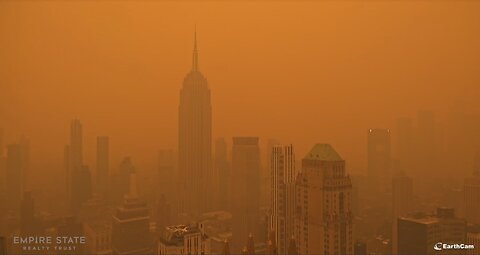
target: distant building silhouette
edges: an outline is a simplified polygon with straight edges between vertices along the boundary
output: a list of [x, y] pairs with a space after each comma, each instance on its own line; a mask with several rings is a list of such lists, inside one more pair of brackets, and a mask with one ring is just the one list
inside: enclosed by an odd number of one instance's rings
[[465, 212], [465, 216], [468, 223], [475, 224], [480, 224], [480, 154], [478, 154], [475, 162], [474, 171], [471, 177], [466, 178], [464, 184], [463, 189]]
[[[434, 245], [439, 242], [450, 244], [460, 244], [465, 243], [466, 231], [466, 223], [464, 219], [455, 218], [454, 210], [450, 208], [438, 208], [436, 215], [414, 214], [408, 216], [398, 218], [398, 235], [397, 250], [399, 255], [424, 254], [446, 254], [441, 252], [434, 250]], [[452, 251], [444, 251], [449, 254], [464, 254], [465, 251], [460, 250]]]
[[127, 196], [125, 195], [123, 206], [117, 208], [113, 216], [112, 237], [112, 249], [114, 255], [149, 254], [152, 252], [153, 241], [150, 235], [149, 226], [150, 221], [149, 210], [146, 203], [140, 200], [138, 197], [136, 185], [136, 174], [132, 173], [129, 178], [130, 182], [130, 190]]
[[470, 244], [474, 245], [474, 249], [471, 249], [466, 251], [466, 255], [476, 255], [480, 254], [480, 225], [469, 225], [467, 227], [466, 244]]
[[390, 131], [387, 129], [369, 129], [368, 134], [367, 166], [367, 170], [370, 183], [374, 191], [386, 190], [391, 174], [391, 150]]
[[11, 144], [7, 146], [6, 169], [6, 184], [7, 204], [8, 208], [17, 213], [20, 209], [20, 202], [22, 198], [23, 188], [23, 178], [22, 180], [23, 172], [23, 165], [22, 148], [20, 144]]
[[218, 209], [223, 210], [229, 210], [230, 208], [231, 180], [231, 176], [230, 165], [227, 158], [227, 144], [224, 138], [220, 138], [216, 140], [215, 147], [215, 171], [218, 177], [218, 193], [217, 191], [218, 197]]
[[279, 254], [284, 254], [287, 252], [289, 243], [289, 238], [294, 235], [294, 231], [295, 227], [294, 222], [296, 206], [295, 205], [295, 182], [297, 174], [295, 164], [295, 155], [293, 146], [291, 145], [283, 146], [277, 145], [272, 148], [271, 157], [271, 212], [270, 229], [275, 233], [274, 240]]
[[238, 251], [244, 244], [244, 240], [250, 233], [259, 236], [264, 231], [259, 224], [260, 220], [260, 150], [257, 137], [233, 137], [232, 162], [232, 203], [233, 223], [232, 230], [233, 234], [232, 245], [232, 249]]
[[158, 156], [158, 197], [164, 196], [164, 199], [169, 202], [176, 198], [177, 198], [176, 188], [174, 184], [175, 178], [176, 177], [175, 172], [175, 155], [173, 150], [160, 150]]
[[128, 194], [130, 190], [130, 175], [136, 172], [135, 168], [130, 157], [124, 157], [121, 162], [119, 166], [117, 171], [112, 178], [112, 183], [111, 187], [112, 191], [112, 199], [115, 204], [123, 203], [124, 196]]
[[307, 154], [302, 161], [302, 172], [297, 176], [296, 201], [297, 209], [295, 223], [296, 238], [299, 254], [335, 254], [352, 255], [354, 243], [353, 238], [353, 215], [351, 209], [351, 200], [352, 186], [350, 178], [346, 173], [345, 166], [345, 162], [330, 144], [316, 144]]
[[107, 201], [109, 197], [108, 193], [109, 189], [109, 181], [110, 177], [109, 168], [109, 161], [110, 157], [109, 148], [109, 136], [97, 136], [96, 161], [96, 168], [97, 173], [96, 190], [100, 197], [106, 201]]
[[180, 92], [178, 139], [179, 153], [179, 174], [178, 179], [179, 183], [178, 187], [180, 196], [180, 211], [194, 215], [198, 215], [211, 210], [213, 178], [212, 159], [212, 109], [210, 97], [210, 90], [206, 79], [199, 70], [198, 65], [198, 54], [196, 36], [195, 34], [192, 69], [187, 75], [183, 82], [183, 86]]
[[397, 247], [396, 242], [398, 240], [397, 236], [398, 232], [398, 223], [397, 218], [408, 214], [413, 212], [414, 208], [413, 186], [413, 182], [412, 178], [408, 177], [403, 171], [399, 171], [394, 174], [392, 181], [392, 224], [392, 250], [393, 254], [397, 254], [396, 247]]

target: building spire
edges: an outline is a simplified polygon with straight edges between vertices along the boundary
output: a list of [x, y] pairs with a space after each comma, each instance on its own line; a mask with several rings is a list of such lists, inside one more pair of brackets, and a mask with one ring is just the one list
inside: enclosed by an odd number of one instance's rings
[[197, 43], [197, 39], [196, 26], [195, 24], [194, 39], [194, 45], [192, 67], [192, 71], [196, 72], [197, 70], [198, 72], [198, 56]]

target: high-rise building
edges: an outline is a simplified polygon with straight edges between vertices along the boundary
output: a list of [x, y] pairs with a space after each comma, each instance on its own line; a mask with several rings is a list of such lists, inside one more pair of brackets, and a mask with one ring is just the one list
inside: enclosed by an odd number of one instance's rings
[[130, 174], [130, 191], [125, 197], [123, 206], [117, 208], [113, 216], [112, 235], [112, 246], [113, 254], [116, 255], [150, 254], [152, 251], [152, 239], [150, 235], [149, 226], [150, 221], [149, 210], [146, 203], [140, 200], [137, 193], [135, 173]]
[[88, 254], [95, 255], [112, 255], [112, 227], [110, 223], [104, 222], [93, 222], [91, 223], [85, 223], [86, 250]]
[[202, 225], [198, 224], [199, 225], [186, 226], [188, 225], [177, 225], [165, 227], [160, 235], [156, 255], [184, 254], [199, 255], [206, 255], [211, 254], [211, 241], [209, 237], [205, 232]]
[[172, 201], [173, 197], [176, 195], [174, 191], [175, 186], [173, 185], [175, 174], [175, 158], [173, 150], [159, 150], [158, 167], [158, 194], [160, 197], [163, 195], [167, 201]]
[[413, 193], [413, 183], [412, 178], [408, 177], [402, 170], [393, 176], [392, 181], [392, 214], [394, 219], [400, 216], [407, 215], [405, 214], [411, 213], [414, 208]]
[[399, 161], [400, 167], [403, 169], [411, 169], [413, 162], [414, 149], [415, 145], [414, 140], [414, 135], [415, 133], [412, 120], [411, 118], [399, 118], [397, 124], [397, 154]]
[[82, 149], [83, 145], [83, 134], [81, 122], [77, 119], [76, 119], [71, 122], [70, 129], [70, 142], [65, 151], [65, 160], [68, 165], [66, 170], [68, 193], [68, 198], [70, 205], [70, 211], [74, 213], [78, 212], [83, 202], [85, 202], [86, 190], [84, 186], [90, 175], [89, 171], [83, 164], [83, 153]]
[[258, 137], [233, 137], [232, 160], [232, 208], [233, 218], [232, 227], [233, 233], [232, 250], [240, 250], [244, 243], [244, 238], [251, 234], [258, 236], [264, 232], [259, 223], [260, 219], [260, 156], [259, 141]]
[[413, 183], [412, 178], [408, 177], [403, 171], [399, 171], [394, 174], [392, 181], [392, 239], [392, 246], [391, 246], [393, 254], [396, 255], [397, 253], [396, 249], [397, 247], [396, 241], [398, 240], [397, 236], [398, 232], [398, 225], [397, 217], [404, 216], [412, 212], [414, 208], [413, 187]]
[[9, 209], [18, 212], [20, 209], [20, 202], [22, 198], [23, 188], [22, 173], [23, 169], [23, 165], [22, 148], [20, 144], [11, 144], [7, 146], [6, 171], [6, 194], [8, 194], [7, 199], [7, 205]]
[[369, 180], [372, 187], [375, 191], [381, 190], [385, 190], [387, 184], [390, 179], [391, 173], [391, 152], [390, 131], [387, 129], [369, 129], [368, 133], [367, 164], [367, 168]]
[[333, 254], [352, 255], [354, 242], [352, 233], [353, 229], [353, 214], [351, 210], [351, 200], [352, 186], [350, 178], [346, 173], [345, 166], [345, 162], [330, 144], [316, 144], [307, 154], [302, 161], [302, 170], [297, 177], [296, 186], [296, 207], [295, 228], [297, 244], [299, 254]]
[[367, 250], [367, 244], [365, 243], [366, 242], [356, 241], [354, 245], [354, 255], [368, 255]]
[[96, 160], [97, 174], [96, 189], [98, 193], [102, 199], [107, 200], [109, 196], [108, 197], [109, 185], [109, 136], [98, 136], [97, 139]]
[[220, 138], [216, 140], [215, 147], [215, 171], [218, 177], [218, 193], [217, 191], [218, 197], [218, 209], [223, 210], [229, 210], [230, 206], [229, 199], [231, 191], [230, 189], [231, 185], [231, 175], [230, 166], [227, 157], [227, 144], [224, 138]]
[[21, 204], [20, 217], [21, 233], [26, 236], [28, 235], [32, 235], [36, 234], [38, 230], [35, 218], [34, 200], [32, 196], [31, 192], [25, 192], [22, 199]]
[[72, 172], [72, 198], [71, 196], [72, 204], [72, 213], [77, 214], [84, 203], [88, 201], [92, 196], [92, 179], [90, 170], [87, 166], [83, 166]]
[[295, 167], [295, 153], [292, 145], [282, 146], [277, 145], [272, 148], [271, 157], [271, 211], [270, 230], [274, 231], [277, 249], [279, 254], [284, 254], [287, 252], [289, 243], [289, 238], [294, 235], [295, 203], [295, 182], [297, 174]]
[[424, 254], [464, 254], [465, 251], [461, 250], [450, 250], [438, 251], [434, 249], [435, 244], [439, 243], [454, 244], [461, 244], [465, 243], [466, 233], [466, 220], [455, 217], [454, 210], [450, 208], [438, 208], [436, 215], [415, 214], [408, 216], [398, 218], [398, 238], [396, 251], [397, 250], [399, 255]]
[[198, 54], [196, 36], [195, 34], [192, 69], [187, 75], [183, 82], [183, 86], [180, 92], [179, 117], [179, 130], [178, 135], [179, 143], [179, 174], [178, 179], [179, 183], [178, 187], [181, 198], [179, 207], [181, 211], [194, 215], [198, 215], [211, 209], [211, 193], [213, 173], [212, 164], [212, 110], [210, 96], [210, 90], [206, 79], [199, 70], [198, 63]]
[[468, 223], [475, 224], [480, 224], [480, 153], [477, 157], [476, 162], [474, 169], [473, 175], [467, 178], [464, 183], [463, 193], [464, 197], [465, 216]]

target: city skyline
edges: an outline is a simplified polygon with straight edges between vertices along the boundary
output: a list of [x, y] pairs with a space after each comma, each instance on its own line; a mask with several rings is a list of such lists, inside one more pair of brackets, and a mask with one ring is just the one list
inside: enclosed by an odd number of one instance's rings
[[[371, 2], [200, 2], [196, 3], [111, 1], [107, 2], [8, 1], [0, 3], [0, 35], [0, 68], [0, 254], [45, 254], [37, 249], [59, 248], [67, 254], [128, 255], [210, 254], [335, 255], [460, 254], [463, 250], [448, 251], [442, 244], [468, 243], [472, 253], [480, 251], [480, 118], [480, 54], [479, 17], [480, 2], [397, 2], [386, 4]], [[54, 244], [36, 240], [48, 237], [61, 238]]]

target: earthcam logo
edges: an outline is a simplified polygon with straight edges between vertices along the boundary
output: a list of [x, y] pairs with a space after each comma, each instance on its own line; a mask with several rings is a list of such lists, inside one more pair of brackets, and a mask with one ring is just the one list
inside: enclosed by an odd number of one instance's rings
[[439, 242], [435, 244], [433, 248], [437, 251], [448, 250], [469, 250], [474, 249], [474, 245], [472, 244], [448, 244], [440, 242]]

